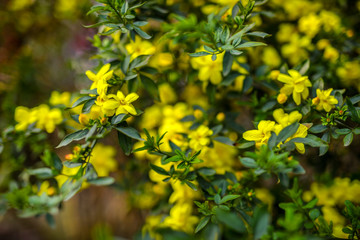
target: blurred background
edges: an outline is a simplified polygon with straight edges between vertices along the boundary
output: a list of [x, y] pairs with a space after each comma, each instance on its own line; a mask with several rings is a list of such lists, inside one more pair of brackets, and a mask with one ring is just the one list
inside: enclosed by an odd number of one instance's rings
[[[82, 27], [95, 21], [85, 14], [91, 6], [90, 0], [0, 0], [0, 7], [0, 129], [4, 129], [9, 123], [14, 123], [13, 117], [16, 106], [22, 106], [33, 107], [48, 101], [52, 91], [73, 91], [87, 85], [88, 81], [84, 72], [96, 63], [89, 60], [93, 49], [88, 38], [93, 36], [96, 30]], [[86, 189], [63, 205], [61, 211], [56, 217], [56, 226], [50, 227], [44, 217], [38, 218], [18, 218], [15, 212], [10, 211], [0, 218], [0, 239], [101, 239], [107, 239], [114, 234], [128, 238], [132, 236], [141, 226], [139, 213], [126, 208], [126, 197], [118, 191], [107, 188], [96, 188]], [[127, 224], [123, 225], [125, 217]], [[64, 156], [65, 152], [58, 155]], [[116, 156], [118, 160], [122, 157]]]

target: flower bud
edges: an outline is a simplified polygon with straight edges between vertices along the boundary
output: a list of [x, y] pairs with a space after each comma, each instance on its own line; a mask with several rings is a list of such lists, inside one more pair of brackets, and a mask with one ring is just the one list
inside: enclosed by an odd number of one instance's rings
[[197, 119], [201, 119], [203, 116], [203, 112], [201, 110], [197, 109], [194, 111], [194, 117]]
[[278, 103], [283, 104], [287, 101], [288, 97], [283, 93], [280, 93], [277, 97], [277, 99]]
[[313, 105], [317, 105], [321, 102], [320, 101], [319, 97], [314, 98], [312, 99], [312, 103]]
[[217, 114], [216, 119], [216, 120], [220, 122], [224, 121], [225, 117], [225, 114], [222, 112], [221, 112]]
[[79, 116], [79, 119], [78, 119], [80, 123], [81, 124], [85, 126], [89, 124], [89, 117], [85, 114], [81, 113]]

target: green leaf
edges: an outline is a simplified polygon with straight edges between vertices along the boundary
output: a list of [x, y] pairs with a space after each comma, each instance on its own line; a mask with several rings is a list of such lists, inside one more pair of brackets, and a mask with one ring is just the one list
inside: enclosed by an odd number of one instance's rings
[[178, 155], [174, 155], [176, 156], [173, 156], [164, 160], [163, 163], [166, 164], [172, 162], [176, 162], [182, 160], [182, 157]]
[[152, 37], [146, 33], [147, 32], [142, 31], [139, 27], [135, 26], [134, 25], [134, 29], [138, 35], [145, 39], [149, 39]]
[[214, 196], [214, 200], [216, 204], [220, 204], [221, 198], [219, 194], [217, 194]]
[[244, 43], [239, 45], [235, 48], [246, 48], [253, 47], [262, 46], [266, 46], [267, 44], [260, 42], [246, 42]]
[[197, 189], [196, 185], [189, 181], [185, 180], [185, 182], [184, 180], [185, 184], [187, 184], [192, 190], [197, 191]]
[[244, 223], [240, 217], [234, 212], [228, 212], [220, 208], [216, 208], [216, 217], [220, 222], [224, 224], [228, 227], [235, 231], [240, 233], [244, 233], [246, 232], [246, 228]]
[[255, 23], [253, 23], [251, 24], [246, 26], [240, 31], [235, 34], [229, 38], [230, 43], [233, 40], [238, 40], [238, 41], [239, 43], [241, 39], [244, 34], [245, 33], [252, 29], [255, 25]]
[[350, 100], [352, 103], [353, 104], [358, 104], [356, 103], [360, 102], [360, 94], [358, 94], [350, 98]]
[[257, 206], [254, 211], [253, 217], [254, 227], [253, 225], [254, 233], [254, 239], [261, 239], [263, 235], [264, 235], [267, 233], [268, 227], [270, 223], [270, 215], [268, 211], [267, 210], [267, 206], [263, 206], [261, 207]]
[[249, 142], [247, 142], [239, 144], [237, 147], [237, 148], [241, 149], [245, 149], [251, 147], [255, 145], [255, 142], [253, 141]]
[[245, 35], [247, 35], [259, 37], [264, 38], [270, 36], [270, 34], [262, 32], [254, 31], [256, 32], [250, 32]]
[[360, 118], [358, 112], [353, 105], [349, 98], [348, 99], [347, 97], [346, 102], [348, 106], [349, 112], [350, 110], [352, 120], [353, 120], [358, 123], [360, 123]]
[[309, 129], [309, 132], [317, 134], [315, 133], [321, 133], [325, 131], [326, 129], [327, 131], [327, 126], [325, 126], [321, 124], [313, 126]]
[[228, 145], [233, 146], [234, 146], [234, 142], [230, 139], [227, 137], [221, 136], [217, 136], [219, 137], [215, 137], [214, 140]]
[[307, 72], [310, 66], [310, 60], [306, 60], [306, 61], [303, 65], [299, 71], [299, 72], [301, 75], [305, 75]]
[[319, 138], [296, 138], [292, 139], [288, 142], [292, 142], [303, 143], [312, 147], [326, 147], [328, 146], [327, 143]]
[[358, 135], [359, 133], [360, 135], [360, 128], [356, 128], [352, 130], [354, 134]]
[[347, 128], [342, 128], [344, 129], [336, 129], [335, 132], [340, 135], [345, 135], [350, 133], [351, 131], [351, 130]]
[[111, 124], [116, 125], [124, 120], [124, 119], [126, 115], [127, 114], [120, 114], [115, 116], [114, 116], [111, 121]]
[[123, 150], [125, 155], [129, 156], [131, 153], [132, 148], [133, 146], [133, 142], [131, 138], [125, 135], [120, 132], [118, 132], [118, 141], [120, 146]]
[[129, 137], [140, 141], [144, 141], [143, 137], [142, 139], [141, 137], [137, 130], [131, 127], [115, 127], [116, 130], [124, 134]]
[[228, 195], [224, 196], [220, 201], [220, 204], [223, 204], [224, 203], [238, 198], [242, 196], [239, 195]]
[[195, 230], [195, 233], [197, 233], [205, 227], [208, 223], [211, 217], [209, 216], [205, 216], [207, 217], [202, 218], [198, 224]]
[[53, 171], [49, 168], [39, 168], [37, 169], [29, 169], [27, 170], [28, 174], [33, 175], [34, 175], [39, 178], [41, 179], [45, 179], [50, 178], [54, 176]]
[[228, 44], [221, 46], [221, 49], [227, 51], [227, 50], [231, 50], [234, 49], [234, 46], [230, 45], [231, 44]]
[[150, 57], [149, 55], [141, 55], [137, 57], [130, 63], [129, 69], [130, 71], [136, 68], [139, 68], [144, 66], [147, 65]]
[[65, 137], [56, 148], [59, 148], [65, 146], [69, 144], [73, 141], [78, 141], [84, 138], [85, 138], [89, 131], [88, 129], [84, 129], [70, 134], [66, 136]]
[[234, 59], [231, 53], [227, 52], [226, 51], [223, 59], [223, 76], [227, 76], [230, 73], [233, 62], [233, 58]]
[[95, 99], [94, 97], [88, 96], [84, 96], [82, 97], [81, 97], [73, 103], [72, 108], [76, 107], [91, 99]]
[[159, 101], [159, 92], [158, 87], [155, 82], [151, 79], [143, 75], [140, 75], [140, 77], [141, 81], [144, 86], [146, 91], [150, 93], [153, 98], [158, 101]]
[[353, 133], [351, 132], [345, 136], [343, 140], [344, 146], [349, 146], [353, 140]]
[[235, 49], [231, 49], [230, 52], [233, 56], [234, 55], [238, 56], [242, 54], [243, 52], [244, 51], [240, 51]]
[[150, 164], [151, 169], [155, 171], [156, 172], [161, 175], [170, 176], [170, 174], [164, 169], [158, 166], [151, 163]]
[[201, 168], [197, 171], [201, 174], [207, 176], [212, 176], [216, 174], [216, 171], [215, 170], [211, 168], [210, 168], [205, 167]]
[[91, 108], [95, 103], [95, 99], [91, 99], [87, 101], [86, 101], [83, 106], [82, 111], [82, 113], [89, 113], [91, 109]]
[[284, 142], [289, 138], [295, 134], [298, 129], [300, 125], [298, 122], [296, 122], [288, 126], [281, 130], [278, 136], [277, 135], [275, 146], [277, 146], [280, 142]]
[[310, 209], [315, 207], [318, 201], [318, 200], [319, 199], [315, 198], [302, 207], [304, 209]]
[[208, 52], [202, 51], [194, 53], [192, 53], [188, 54], [192, 57], [197, 57], [210, 55], [213, 54]]
[[97, 177], [99, 178], [88, 180], [87, 181], [88, 183], [99, 186], [111, 185], [112, 184], [115, 182], [115, 179], [111, 177]]
[[244, 157], [240, 159], [241, 163], [246, 167], [251, 168], [257, 168], [258, 166], [258, 165], [254, 159], [246, 157]]
[[309, 215], [312, 220], [313, 220], [317, 219], [320, 215], [320, 211], [317, 209], [312, 209], [311, 211], [310, 209]]

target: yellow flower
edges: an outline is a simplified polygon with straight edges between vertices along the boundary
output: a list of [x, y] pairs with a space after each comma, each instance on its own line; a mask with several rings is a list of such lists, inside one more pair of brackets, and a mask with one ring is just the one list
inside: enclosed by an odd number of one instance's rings
[[170, 215], [166, 218], [165, 219], [163, 224], [168, 227], [172, 228], [174, 230], [181, 231], [185, 232], [189, 234], [193, 234], [194, 228], [196, 224], [199, 220], [197, 216], [195, 216], [191, 215], [193, 210], [192, 203], [178, 203], [173, 206], [170, 211]]
[[307, 50], [312, 50], [313, 46], [311, 42], [311, 38], [307, 36], [300, 36], [299, 34], [295, 33], [290, 37], [289, 43], [282, 46], [281, 49], [282, 54], [285, 58], [289, 59], [289, 62], [294, 65], [299, 64], [299, 62], [304, 60], [308, 58], [308, 54]]
[[248, 141], [255, 141], [256, 145], [257, 149], [258, 148], [262, 145], [267, 143], [271, 135], [271, 132], [276, 130], [277, 126], [274, 126], [277, 124], [273, 121], [265, 120], [263, 120], [259, 122], [258, 126], [258, 130], [249, 130], [243, 133], [243, 138]]
[[301, 17], [299, 21], [299, 31], [304, 33], [310, 37], [311, 38], [312, 38], [319, 32], [321, 25], [321, 20], [316, 14], [312, 13], [309, 14], [309, 15]]
[[36, 120], [36, 128], [43, 129], [45, 129], [48, 133], [52, 133], [55, 129], [55, 126], [59, 124], [63, 121], [62, 113], [60, 109], [50, 109], [48, 105], [43, 104], [39, 106], [35, 108], [34, 108]]
[[206, 85], [208, 80], [209, 81], [213, 84], [215, 85], [219, 84], [222, 80], [223, 60], [224, 54], [223, 53], [217, 55], [217, 59], [214, 61], [212, 60], [212, 56], [210, 55], [198, 57], [193, 57], [191, 60], [191, 64], [193, 68], [199, 70], [199, 74], [198, 76], [199, 80], [204, 82]]
[[281, 93], [277, 96], [277, 100], [279, 104], [283, 104], [287, 101], [288, 97], [283, 93]]
[[43, 181], [45, 182], [41, 182], [43, 183], [41, 184], [39, 189], [36, 189], [37, 193], [37, 195], [41, 196], [41, 195], [45, 193], [46, 195], [50, 196], [54, 194], [56, 190], [53, 186], [50, 185], [49, 181]]
[[28, 127], [28, 126], [36, 121], [36, 118], [33, 110], [26, 107], [20, 106], [18, 106], [15, 110], [15, 115], [14, 117], [16, 122], [19, 124], [15, 125], [15, 130], [18, 131], [25, 131]]
[[262, 60], [264, 63], [272, 68], [278, 67], [281, 63], [281, 59], [277, 51], [274, 47], [265, 47], [263, 51], [262, 58]]
[[327, 46], [325, 49], [323, 56], [324, 58], [333, 62], [334, 62], [338, 59], [339, 55], [339, 53], [335, 48], [331, 46]]
[[115, 148], [111, 146], [107, 146], [100, 143], [98, 143], [91, 152], [90, 163], [92, 163], [97, 173], [100, 177], [108, 176], [110, 172], [112, 172], [116, 171], [117, 167], [117, 162], [115, 158], [116, 152]]
[[307, 76], [301, 76], [301, 74], [295, 70], [290, 70], [287, 72], [291, 75], [290, 76], [280, 73], [278, 77], [278, 81], [285, 83], [285, 85], [280, 89], [280, 93], [284, 93], [289, 97], [292, 93], [294, 102], [299, 106], [301, 102], [301, 98], [304, 99], [308, 98], [309, 92], [308, 87], [311, 87], [312, 85]]
[[104, 102], [102, 106], [103, 113], [107, 115], [107, 116], [111, 116], [115, 114], [118, 115], [122, 113], [128, 113], [134, 115], [138, 114], [137, 113], [135, 108], [131, 103], [137, 100], [140, 97], [135, 93], [131, 93], [126, 96], [120, 91], [118, 91], [116, 95], [112, 94], [109, 94], [108, 97], [109, 99]]
[[92, 84], [90, 88], [90, 89], [94, 89], [97, 88], [97, 90], [98, 94], [103, 95], [101, 94], [106, 94], [107, 86], [107, 80], [111, 79], [113, 75], [113, 70], [109, 71], [111, 66], [109, 63], [105, 65], [97, 72], [99, 73], [96, 74], [89, 70], [85, 73], [90, 80], [94, 82]]
[[156, 49], [151, 42], [144, 40], [143, 40], [138, 36], [135, 37], [135, 42], [132, 41], [128, 44], [125, 47], [127, 51], [131, 56], [131, 60], [132, 60], [141, 55], [151, 55], [155, 53]]
[[196, 151], [200, 150], [204, 147], [210, 144], [210, 138], [209, 138], [213, 133], [214, 132], [207, 127], [208, 126], [202, 125], [195, 130], [193, 131], [189, 134], [190, 141], [189, 143], [190, 147]]
[[324, 29], [326, 32], [335, 31], [339, 31], [341, 28], [341, 20], [339, 16], [335, 13], [330, 11], [322, 10], [319, 15], [321, 19]]
[[[298, 128], [296, 133], [285, 141], [285, 143], [291, 140], [291, 139], [298, 138], [305, 138], [307, 135], [307, 131], [308, 129], [305, 125], [301, 124], [300, 124], [299, 128]], [[305, 152], [305, 147], [303, 143], [299, 143], [295, 142], [294, 144], [295, 144], [296, 149], [299, 153], [304, 154]]]
[[174, 90], [170, 85], [169, 83], [164, 83], [158, 86], [159, 90], [159, 94], [161, 103], [167, 104], [176, 102], [177, 98], [176, 92]]
[[340, 79], [347, 85], [352, 85], [356, 86], [359, 91], [360, 89], [360, 84], [358, 80], [359, 80], [360, 76], [360, 62], [355, 60], [355, 61], [350, 62], [346, 62], [345, 61], [344, 66], [338, 68], [336, 72]]
[[65, 92], [61, 93], [57, 91], [53, 91], [51, 94], [49, 101], [49, 103], [53, 106], [60, 105], [64, 105], [68, 107], [70, 106], [70, 102], [71, 96], [70, 92]]
[[273, 116], [274, 118], [283, 128], [295, 122], [299, 122], [301, 120], [302, 116], [298, 111], [294, 111], [289, 114], [285, 113], [283, 109], [276, 109], [275, 111], [274, 109]]
[[316, 109], [320, 111], [323, 110], [327, 111], [325, 112], [330, 112], [332, 108], [334, 108], [337, 103], [338, 105], [338, 101], [334, 96], [330, 95], [333, 90], [332, 88], [325, 90], [316, 89], [317, 97], [312, 100], [312, 102], [315, 106], [316, 104]]

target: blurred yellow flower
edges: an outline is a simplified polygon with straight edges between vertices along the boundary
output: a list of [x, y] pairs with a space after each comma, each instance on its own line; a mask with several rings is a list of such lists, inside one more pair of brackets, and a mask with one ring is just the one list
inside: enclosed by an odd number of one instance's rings
[[329, 112], [336, 106], [334, 105], [338, 104], [338, 101], [334, 96], [330, 95], [333, 90], [331, 87], [330, 89], [324, 90], [316, 89], [316, 91], [317, 97], [313, 99], [312, 100], [313, 105], [316, 105], [316, 109], [320, 111], [323, 110], [327, 111], [325, 112]]
[[100, 143], [97, 143], [91, 153], [91, 156], [89, 162], [92, 163], [99, 177], [109, 176], [109, 173], [112, 172], [116, 171], [117, 167], [117, 162], [115, 158], [116, 153], [116, 149], [112, 146], [107, 146]]
[[57, 91], [53, 91], [51, 94], [49, 101], [50, 105], [54, 106], [59, 105], [63, 105], [67, 107], [71, 106], [70, 105], [71, 93], [69, 92], [63, 92], [61, 93]]
[[299, 31], [303, 33], [304, 33], [311, 38], [312, 38], [320, 31], [321, 23], [322, 23], [320, 18], [314, 13], [311, 13], [307, 15], [302, 17], [301, 17], [298, 23], [299, 25]]
[[196, 151], [198, 151], [202, 149], [204, 147], [210, 144], [210, 137], [213, 133], [214, 132], [207, 127], [208, 126], [202, 125], [197, 128], [197, 129], [192, 131], [189, 135], [190, 141], [189, 143], [190, 147]]
[[156, 49], [156, 48], [151, 42], [144, 40], [141, 39], [141, 37], [137, 36], [135, 37], [135, 41], [132, 41], [125, 46], [125, 48], [131, 57], [131, 61], [132, 60], [141, 55], [151, 55], [155, 53]]
[[276, 109], [275, 111], [274, 109], [273, 116], [274, 118], [283, 128], [295, 122], [299, 122], [301, 120], [302, 116], [298, 111], [293, 111], [289, 114], [285, 113], [283, 109]]
[[192, 213], [193, 210], [192, 203], [178, 203], [173, 206], [170, 211], [170, 215], [169, 216], [165, 218], [164, 223], [163, 221], [164, 226], [169, 227], [174, 230], [186, 232], [185, 233], [191, 234], [194, 232], [194, 228], [197, 223], [200, 219], [196, 216], [193, 216]]
[[280, 73], [278, 77], [278, 81], [285, 83], [285, 85], [280, 89], [280, 93], [283, 93], [289, 96], [292, 94], [294, 102], [299, 106], [301, 102], [301, 98], [305, 100], [308, 97], [309, 93], [308, 87], [311, 87], [312, 85], [307, 76], [301, 76], [301, 74], [295, 70], [288, 70], [288, 72], [290, 76]]
[[265, 47], [263, 51], [262, 57], [262, 61], [271, 68], [275, 68], [279, 66], [281, 63], [281, 59], [276, 49], [275, 48], [270, 46], [271, 47]]
[[36, 121], [35, 113], [33, 109], [30, 109], [26, 107], [21, 106], [17, 106], [15, 110], [15, 115], [14, 117], [16, 122], [18, 122], [19, 123], [15, 125], [15, 130], [18, 131], [25, 131], [28, 127], [28, 126]]
[[215, 85], [219, 84], [222, 80], [223, 60], [224, 53], [217, 55], [217, 58], [214, 62], [211, 55], [196, 57], [191, 58], [191, 64], [193, 68], [199, 70], [198, 78], [202, 81], [207, 85], [207, 81], [209, 81], [213, 84]]
[[177, 101], [177, 97], [176, 93], [172, 87], [171, 87], [169, 83], [163, 83], [158, 86], [160, 98], [161, 103], [168, 104], [173, 103]]
[[63, 121], [62, 113], [60, 109], [50, 109], [48, 105], [43, 104], [33, 109], [34, 110], [36, 119], [36, 128], [43, 129], [47, 131], [48, 133], [52, 133], [55, 129], [55, 126], [59, 124]]

